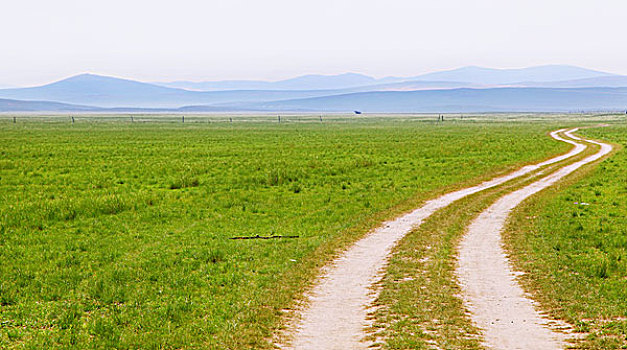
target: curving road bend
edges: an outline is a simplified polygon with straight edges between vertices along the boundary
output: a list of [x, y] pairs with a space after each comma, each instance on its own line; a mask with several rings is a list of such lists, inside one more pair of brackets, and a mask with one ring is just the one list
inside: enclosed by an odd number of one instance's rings
[[[407, 214], [385, 223], [358, 241], [333, 262], [323, 269], [321, 277], [307, 296], [307, 307], [298, 314], [294, 325], [287, 330], [284, 338], [288, 339], [288, 343], [277, 346], [286, 349], [367, 349], [370, 344], [362, 339], [366, 336], [365, 329], [369, 324], [368, 317], [368, 308], [377, 297], [372, 287], [380, 277], [392, 249], [401, 238], [410, 232], [436, 211], [464, 197], [502, 184], [510, 180], [526, 175], [543, 167], [573, 157], [586, 149], [585, 145], [563, 138], [559, 134], [567, 130], [561, 129], [550, 133], [551, 138], [574, 145], [569, 152], [540, 163], [523, 167], [509, 174], [486, 181], [478, 185], [443, 195], [427, 202], [421, 207]], [[575, 128], [567, 133], [573, 133]]]

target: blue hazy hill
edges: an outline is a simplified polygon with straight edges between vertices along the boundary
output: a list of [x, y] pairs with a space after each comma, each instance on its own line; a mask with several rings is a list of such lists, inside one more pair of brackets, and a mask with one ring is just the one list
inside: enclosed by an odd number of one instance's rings
[[262, 101], [330, 95], [337, 92], [324, 90], [299, 91], [257, 90], [200, 92], [166, 87], [125, 79], [89, 74], [82, 74], [46, 85], [35, 87], [0, 90], [0, 98], [24, 100], [40, 100], [105, 107], [175, 108], [191, 104], [206, 104], [236, 102]]
[[613, 76], [614, 74], [597, 71], [573, 66], [563, 65], [546, 65], [534, 67], [515, 69], [495, 69], [471, 66], [447, 71], [429, 73], [414, 77], [408, 80], [448, 81], [465, 82], [478, 84], [493, 85], [513, 84], [523, 82], [550, 82], [591, 78]]
[[547, 82], [536, 82], [524, 83], [521, 85], [525, 85], [539, 87], [550, 87], [571, 88], [594, 87], [627, 87], [627, 76], [614, 75], [612, 76], [607, 76], [588, 78], [571, 80]]
[[627, 88], [588, 88], [570, 89], [548, 88], [507, 88], [473, 89], [463, 88], [461, 89], [409, 91], [380, 91], [355, 93], [331, 96], [260, 103], [251, 103], [239, 105], [251, 109], [278, 111], [346, 112], [354, 110], [372, 113], [406, 113], [469, 112], [568, 112], [627, 109]]
[[257, 80], [233, 80], [196, 82], [182, 81], [155, 83], [163, 86], [201, 91], [234, 90], [324, 90], [345, 89], [375, 84], [379, 81], [372, 77], [361, 74], [353, 73], [346, 73], [335, 75], [323, 75], [311, 74], [274, 82]]

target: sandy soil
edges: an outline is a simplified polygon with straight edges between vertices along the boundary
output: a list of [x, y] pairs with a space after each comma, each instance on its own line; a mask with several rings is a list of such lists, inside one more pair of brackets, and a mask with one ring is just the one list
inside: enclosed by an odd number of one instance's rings
[[362, 339], [366, 336], [364, 329], [370, 324], [367, 320], [368, 308], [377, 297], [372, 287], [380, 277], [392, 249], [399, 240], [436, 211], [464, 197], [501, 184], [534, 171], [542, 167], [574, 156], [584, 150], [585, 146], [558, 136], [562, 129], [551, 133], [552, 138], [575, 145], [573, 149], [567, 153], [538, 164], [526, 166], [505, 176], [498, 177], [475, 186], [447, 194], [425, 203], [422, 207], [391, 221], [387, 222], [357, 242], [323, 270], [321, 277], [307, 297], [307, 307], [296, 315], [296, 322], [281, 338], [290, 339], [285, 343], [278, 346], [286, 349], [366, 349], [370, 344]]
[[[565, 167], [521, 189], [504, 196], [483, 212], [472, 222], [460, 245], [458, 267], [456, 272], [463, 291], [464, 300], [475, 324], [484, 330], [485, 344], [489, 349], [561, 349], [564, 345], [565, 334], [552, 331], [547, 325], [552, 322], [542, 318], [534, 306], [533, 301], [527, 297], [517, 282], [509, 261], [502, 246], [501, 233], [509, 213], [526, 198], [552, 185], [564, 177], [586, 164], [596, 161], [611, 151], [611, 145], [588, 141], [600, 145], [601, 149], [593, 155]], [[565, 134], [577, 140], [581, 140], [570, 132]]]

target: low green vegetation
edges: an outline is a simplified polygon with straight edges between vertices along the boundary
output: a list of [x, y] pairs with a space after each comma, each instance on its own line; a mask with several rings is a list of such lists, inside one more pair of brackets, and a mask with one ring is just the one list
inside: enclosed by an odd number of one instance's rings
[[627, 126], [615, 124], [611, 128], [585, 129], [580, 132], [584, 135], [616, 143], [618, 151], [600, 164], [587, 167], [557, 186], [544, 192], [523, 204], [512, 217], [506, 237], [506, 241], [518, 269], [526, 272], [522, 280], [525, 286], [552, 317], [563, 319], [575, 326], [576, 331], [583, 332], [584, 337], [572, 345], [584, 349], [612, 349], [627, 348], [627, 176], [627, 154], [624, 148], [627, 143]]
[[[82, 122], [0, 122], [0, 326], [0, 347], [10, 349], [76, 348], [131, 349], [264, 348], [281, 321], [282, 309], [292, 306], [324, 263], [334, 252], [364, 234], [370, 227], [443, 191], [564, 151], [568, 146], [551, 140], [545, 133], [554, 127], [545, 124], [454, 122], [442, 124], [398, 119], [392, 121], [315, 123], [174, 123]], [[229, 237], [287, 235], [300, 238], [233, 240]]]

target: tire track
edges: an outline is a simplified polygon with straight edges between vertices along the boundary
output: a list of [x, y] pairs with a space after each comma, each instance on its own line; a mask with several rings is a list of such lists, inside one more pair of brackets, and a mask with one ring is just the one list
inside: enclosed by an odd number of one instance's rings
[[[510, 212], [525, 199], [546, 188], [585, 165], [600, 159], [611, 152], [613, 146], [590, 140], [584, 140], [601, 146], [598, 152], [581, 160], [563, 167], [551, 174], [520, 189], [503, 196], [476, 218], [470, 225], [460, 244], [458, 265], [456, 272], [463, 291], [464, 302], [471, 313], [472, 321], [484, 331], [485, 346], [492, 349], [559, 349], [563, 347], [565, 335], [551, 330], [547, 326], [550, 321], [542, 318], [540, 314], [534, 307], [534, 302], [525, 296], [524, 292], [516, 281], [514, 273], [502, 245], [501, 233]], [[584, 141], [580, 138], [571, 134], [575, 129], [564, 133], [575, 140]]]
[[486, 181], [478, 185], [446, 194], [427, 202], [421, 207], [407, 214], [387, 222], [358, 241], [323, 270], [319, 280], [308, 294], [308, 306], [297, 315], [296, 323], [287, 332], [286, 337], [292, 341], [278, 346], [285, 349], [366, 349], [370, 344], [362, 340], [365, 336], [364, 328], [368, 326], [368, 307], [376, 299], [376, 293], [371, 288], [380, 277], [392, 249], [398, 241], [436, 211], [464, 197], [502, 184], [535, 171], [543, 167], [572, 157], [582, 152], [587, 146], [561, 137], [559, 134], [567, 129], [561, 129], [550, 133], [552, 138], [575, 146], [567, 153], [537, 164], [525, 166], [509, 174]]

